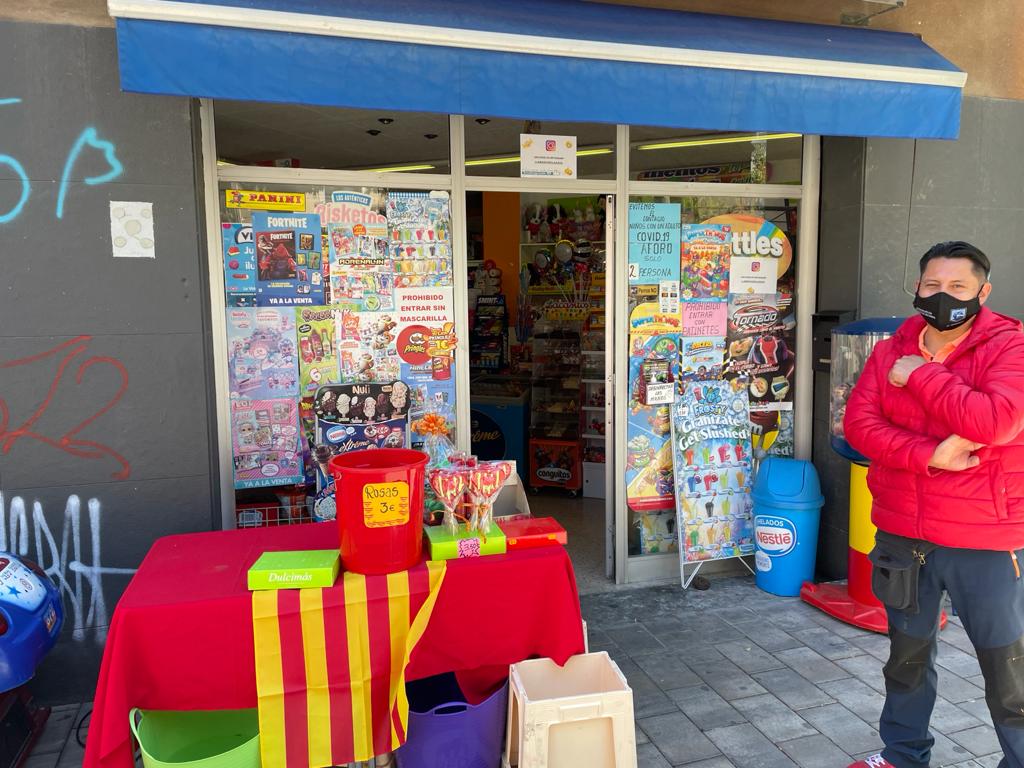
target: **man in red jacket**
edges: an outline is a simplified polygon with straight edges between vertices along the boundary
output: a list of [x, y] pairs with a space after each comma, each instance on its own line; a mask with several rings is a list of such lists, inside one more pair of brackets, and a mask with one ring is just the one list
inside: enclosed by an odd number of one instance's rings
[[872, 520], [879, 530], [873, 555], [873, 588], [887, 606], [892, 650], [884, 670], [887, 696], [880, 723], [884, 752], [853, 765], [874, 768], [928, 766], [933, 742], [928, 725], [936, 697], [937, 634], [943, 592], [948, 593], [975, 648], [984, 677], [987, 703], [1005, 756], [1000, 766], [1024, 767], [1024, 583], [1021, 579], [1024, 541], [1024, 338], [1020, 321], [997, 314], [984, 306], [992, 291], [989, 260], [979, 249], [961, 241], [937, 244], [922, 257], [914, 306], [920, 315], [908, 319], [892, 338], [877, 344], [848, 402], [844, 433], [849, 443], [872, 461], [867, 479], [873, 498]]

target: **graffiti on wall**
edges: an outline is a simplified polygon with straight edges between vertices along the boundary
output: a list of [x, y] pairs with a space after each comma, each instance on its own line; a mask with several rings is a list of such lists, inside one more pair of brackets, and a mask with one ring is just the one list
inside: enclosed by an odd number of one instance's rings
[[[108, 459], [115, 461], [119, 468], [112, 473], [112, 479], [122, 480], [130, 478], [131, 467], [127, 459], [109, 446], [93, 440], [82, 439], [79, 435], [113, 408], [128, 388], [128, 375], [124, 365], [114, 357], [86, 354], [93, 337], [81, 335], [34, 355], [0, 363], [0, 371], [26, 366], [56, 358], [59, 363], [41, 402], [21, 424], [13, 427], [9, 407], [0, 389], [0, 454], [7, 455], [20, 440], [27, 439], [45, 444], [72, 456], [88, 460]], [[68, 385], [61, 386], [66, 380], [66, 374], [71, 374], [75, 384], [80, 384], [93, 366], [110, 366], [116, 373], [120, 383], [117, 389], [95, 410], [85, 412], [84, 418], [59, 435], [46, 435], [39, 431], [37, 425], [57, 396], [68, 390]]]
[[[67, 498], [59, 538], [55, 536], [44, 514], [42, 504], [36, 499], [29, 510], [22, 496], [13, 496], [8, 507], [0, 491], [0, 551], [12, 552], [36, 562], [55, 583], [61, 592], [73, 639], [82, 643], [92, 631], [97, 642], [105, 642], [109, 618], [102, 578], [112, 575], [131, 576], [136, 569], [106, 567], [102, 565], [101, 548], [101, 502], [94, 497], [86, 501], [87, 519], [83, 522], [81, 499], [75, 494]], [[83, 550], [83, 525], [88, 531], [88, 548]]]
[[[116, 146], [111, 142], [100, 137], [96, 128], [88, 125], [79, 135], [71, 147], [66, 157], [59, 183], [55, 215], [58, 220], [63, 218], [71, 174], [84, 151], [88, 149], [100, 154], [107, 168], [103, 173], [86, 177], [82, 180], [88, 187], [107, 183], [119, 177], [123, 172], [123, 166], [117, 156]], [[17, 176], [20, 187], [18, 199], [5, 210], [0, 213], [0, 225], [15, 220], [22, 212], [31, 195], [32, 187], [29, 175], [22, 163], [16, 158], [10, 155], [0, 153], [0, 164], [9, 167]], [[0, 106], [16, 105], [21, 103], [21, 99], [16, 97], [0, 98]]]

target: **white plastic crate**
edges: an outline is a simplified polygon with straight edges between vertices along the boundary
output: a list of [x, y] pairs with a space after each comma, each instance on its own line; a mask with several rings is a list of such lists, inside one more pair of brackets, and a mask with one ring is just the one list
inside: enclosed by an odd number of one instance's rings
[[510, 671], [509, 706], [504, 764], [512, 768], [637, 768], [632, 692], [618, 667], [606, 652], [575, 655], [562, 668], [549, 659], [530, 660], [513, 665]]

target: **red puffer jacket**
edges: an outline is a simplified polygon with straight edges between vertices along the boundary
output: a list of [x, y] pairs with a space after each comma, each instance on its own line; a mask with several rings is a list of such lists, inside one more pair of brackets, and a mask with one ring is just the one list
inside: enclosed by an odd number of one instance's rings
[[[892, 338], [878, 343], [848, 401], [844, 423], [846, 440], [871, 461], [867, 480], [873, 497], [872, 521], [881, 530], [950, 547], [992, 550], [1024, 549], [1024, 335], [1021, 323], [982, 307], [968, 336], [943, 363], [928, 363], [914, 372], [903, 389], [889, 384], [886, 377], [894, 362], [904, 355], [920, 355], [919, 336], [926, 323], [918, 315], [907, 320]], [[937, 445], [952, 433], [987, 446], [975, 452], [982, 462], [976, 468], [959, 472], [937, 470], [928, 466]]]

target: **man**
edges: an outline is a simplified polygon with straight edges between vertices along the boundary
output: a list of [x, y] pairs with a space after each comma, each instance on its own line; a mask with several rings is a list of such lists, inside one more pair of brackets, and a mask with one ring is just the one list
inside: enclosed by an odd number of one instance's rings
[[[992, 292], [989, 259], [977, 248], [965, 242], [946, 242], [933, 247], [922, 257], [914, 305], [919, 315], [907, 320], [892, 338], [877, 344], [848, 402], [844, 434], [851, 445], [871, 460], [868, 481], [873, 497], [872, 520], [879, 530], [875, 548], [873, 585], [886, 599], [890, 630], [890, 658], [884, 669], [887, 697], [879, 725], [885, 751], [851, 766], [908, 768], [928, 765], [933, 741], [928, 726], [936, 696], [937, 634], [943, 591], [948, 593], [976, 650], [985, 681], [986, 699], [1005, 756], [1000, 766], [1024, 767], [1024, 582], [1021, 578], [1024, 542], [1024, 339], [1021, 323], [983, 307]], [[899, 551], [913, 553], [901, 561]]]

